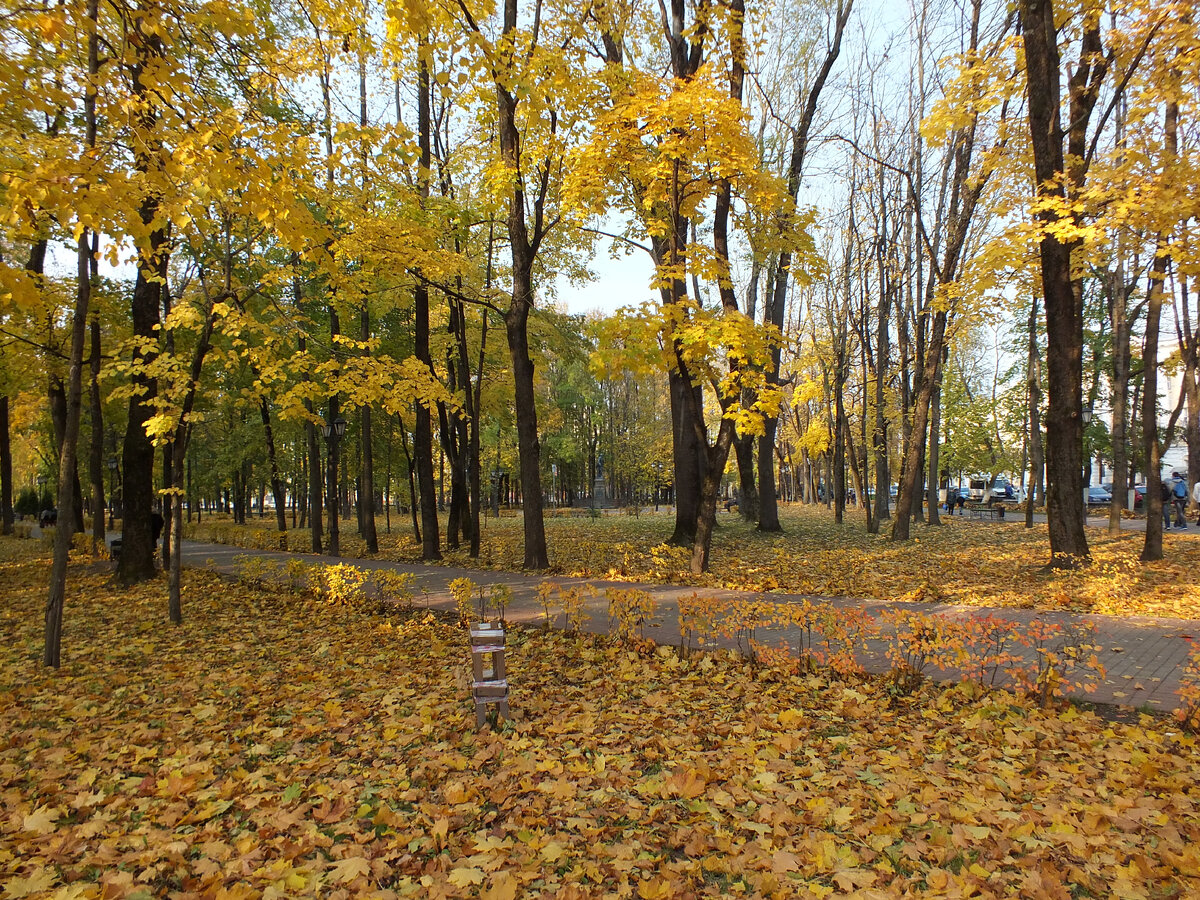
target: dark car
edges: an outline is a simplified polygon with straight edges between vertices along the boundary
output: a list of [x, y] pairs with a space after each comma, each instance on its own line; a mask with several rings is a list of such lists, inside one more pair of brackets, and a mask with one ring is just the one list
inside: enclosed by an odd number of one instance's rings
[[[1147, 486], [1144, 484], [1136, 484], [1133, 486], [1134, 496], [1134, 508], [1140, 507], [1143, 503]], [[1112, 494], [1114, 486], [1112, 482], [1105, 482], [1101, 486]]]
[[1100, 486], [1093, 486], [1088, 489], [1088, 504], [1107, 504], [1111, 502], [1112, 498], [1111, 492]]

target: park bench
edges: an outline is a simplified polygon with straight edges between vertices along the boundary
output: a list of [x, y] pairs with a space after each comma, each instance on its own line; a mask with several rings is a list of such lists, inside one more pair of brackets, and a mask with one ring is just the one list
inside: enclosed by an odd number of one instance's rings
[[1004, 518], [1004, 506], [973, 506], [966, 509], [969, 518], [975, 519], [996, 521]]

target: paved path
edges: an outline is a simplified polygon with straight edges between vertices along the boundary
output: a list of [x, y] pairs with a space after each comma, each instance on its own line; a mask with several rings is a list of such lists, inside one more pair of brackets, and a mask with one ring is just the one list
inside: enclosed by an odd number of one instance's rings
[[[876, 614], [890, 608], [905, 608], [946, 615], [989, 614], [1023, 624], [1034, 618], [1064, 624], [1090, 622], [1096, 626], [1100, 660], [1107, 673], [1093, 694], [1080, 695], [1091, 702], [1169, 710], [1179, 707], [1180, 676], [1194, 635], [1200, 641], [1200, 620], [1092, 615], [999, 608], [990, 609], [931, 603], [893, 603], [885, 601], [770, 594], [770, 600], [793, 603], [805, 599], [829, 604], [836, 609], [862, 609]], [[514, 573], [405, 563], [374, 559], [338, 559], [326, 556], [257, 550], [185, 541], [183, 546], [184, 562], [191, 566], [207, 566], [229, 574], [237, 570], [236, 557], [248, 554], [284, 562], [292, 557], [327, 563], [347, 562], [366, 570], [387, 570], [412, 573], [417, 604], [448, 611], [455, 607], [447, 586], [454, 578], [467, 577], [478, 585], [508, 585], [514, 597], [506, 618], [515, 623], [541, 623], [544, 614], [536, 595], [536, 586], [545, 580], [564, 585], [592, 584], [601, 594], [587, 601], [588, 631], [607, 632], [609, 625], [607, 601], [603, 594], [604, 587], [641, 588], [655, 599], [657, 623], [646, 628], [646, 636], [662, 644], [679, 645], [678, 601], [697, 591], [703, 595], [730, 598], [754, 598], [762, 595], [728, 590], [536, 576]], [[868, 671], [883, 672], [889, 669], [882, 641], [874, 641], [860, 658]], [[796, 629], [770, 629], [758, 637], [769, 644], [784, 640], [796, 647], [801, 636]]]

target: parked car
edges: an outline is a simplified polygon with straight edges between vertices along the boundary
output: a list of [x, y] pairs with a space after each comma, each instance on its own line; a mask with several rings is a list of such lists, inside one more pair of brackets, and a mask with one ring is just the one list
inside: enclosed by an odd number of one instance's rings
[[986, 494], [989, 503], [1009, 501], [1017, 499], [1017, 492], [1005, 476], [998, 476], [992, 484], [989, 493], [988, 486], [988, 480], [984, 478], [972, 478], [969, 483], [967, 498], [973, 501], [982, 502]]
[[1107, 504], [1111, 502], [1112, 498], [1112, 493], [1101, 486], [1093, 486], [1088, 489], [1088, 504]]
[[[1146, 488], [1146, 484], [1136, 484], [1133, 486], [1134, 494], [1134, 509], [1138, 508], [1143, 504]], [[1102, 483], [1102, 487], [1112, 494], [1114, 486], [1112, 481]]]

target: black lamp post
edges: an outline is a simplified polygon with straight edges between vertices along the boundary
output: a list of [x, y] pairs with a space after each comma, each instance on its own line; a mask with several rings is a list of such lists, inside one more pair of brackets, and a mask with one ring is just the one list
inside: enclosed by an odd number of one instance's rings
[[108, 529], [114, 528], [114, 518], [116, 498], [115, 499], [116, 487], [115, 489], [118, 466], [118, 461], [116, 455], [110, 455], [107, 461], [107, 465], [110, 472], [109, 501], [109, 514]]
[[[340, 440], [345, 434], [348, 422], [340, 415], [322, 425], [322, 433], [328, 444], [327, 491], [329, 516], [328, 539], [328, 551], [331, 556], [340, 556], [339, 500], [337, 479], [338, 473], [338, 451]], [[331, 410], [336, 410], [336, 401], [331, 401]]]

